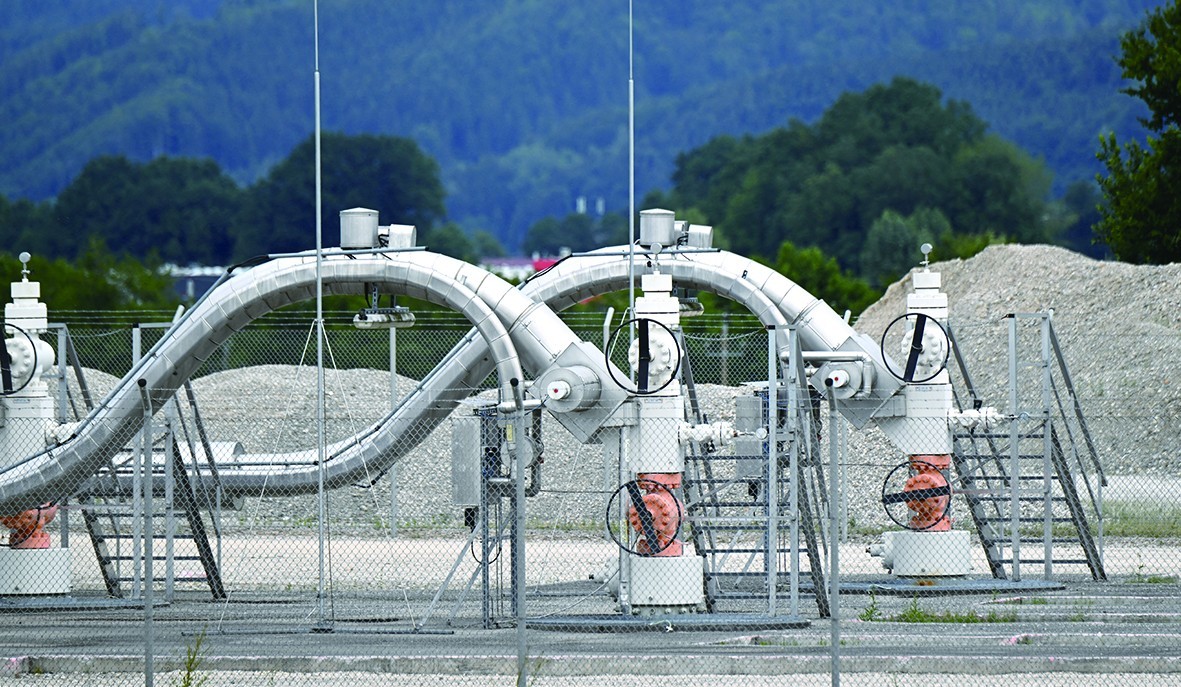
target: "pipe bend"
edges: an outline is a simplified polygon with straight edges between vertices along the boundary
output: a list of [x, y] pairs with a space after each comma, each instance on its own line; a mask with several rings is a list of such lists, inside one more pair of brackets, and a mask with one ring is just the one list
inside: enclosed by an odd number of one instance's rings
[[[312, 255], [274, 260], [237, 273], [208, 293], [176, 323], [81, 424], [67, 442], [27, 458], [0, 471], [0, 512], [25, 510], [28, 506], [61, 499], [101, 467], [111, 453], [119, 450], [142, 425], [143, 417], [136, 379], [144, 379], [156, 398], [167, 398], [221, 345], [241, 323], [315, 293], [316, 261]], [[487, 304], [461, 282], [442, 275], [460, 273], [459, 261], [443, 256], [415, 252], [412, 257], [338, 257], [322, 260], [320, 272], [326, 292], [357, 292], [360, 283], [385, 283], [397, 288], [423, 290], [427, 300], [450, 307], [476, 323], [494, 357], [505, 398], [511, 398], [508, 380], [522, 378], [520, 361], [505, 328]], [[366, 469], [354, 461], [334, 461], [334, 484]], [[277, 480], [300, 488], [301, 475], [284, 474]]]

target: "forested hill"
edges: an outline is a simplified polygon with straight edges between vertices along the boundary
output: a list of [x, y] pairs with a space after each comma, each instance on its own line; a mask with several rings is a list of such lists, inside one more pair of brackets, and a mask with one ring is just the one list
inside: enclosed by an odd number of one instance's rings
[[[1059, 187], [1095, 175], [1097, 135], [1106, 130], [1139, 137], [1137, 101], [1123, 95], [1114, 56], [1119, 34], [1140, 22], [1152, 0], [1038, 0], [986, 3], [970, 0], [912, 0], [901, 4], [854, 0], [637, 0], [634, 5], [638, 192], [667, 185], [676, 155], [721, 134], [760, 133], [795, 118], [811, 122], [842, 93], [903, 75], [934, 83], [949, 97], [966, 100], [996, 132], [1048, 161]], [[442, 165], [450, 217], [468, 229], [492, 230], [511, 251], [532, 221], [572, 210], [575, 197], [602, 198], [609, 210], [627, 207], [627, 1], [336, 0], [320, 4], [320, 58], [324, 129], [353, 133], [383, 133], [412, 137]], [[141, 160], [163, 155], [213, 158], [243, 184], [258, 178], [312, 131], [313, 0], [7, 0], [0, 9], [0, 161], [0, 196], [39, 199], [55, 196], [95, 155], [117, 152]]]

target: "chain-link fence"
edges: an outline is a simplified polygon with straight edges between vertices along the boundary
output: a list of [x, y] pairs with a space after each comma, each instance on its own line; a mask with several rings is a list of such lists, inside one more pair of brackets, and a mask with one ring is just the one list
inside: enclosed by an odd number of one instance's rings
[[[946, 390], [964, 415], [949, 434], [946, 415], [900, 429], [887, 421], [862, 424], [836, 391], [805, 383], [815, 366], [789, 332], [768, 330], [749, 317], [687, 317], [675, 338], [672, 386], [658, 389], [626, 376], [614, 381], [634, 392], [602, 412], [612, 418], [589, 439], [524, 394], [521, 404], [506, 403], [490, 363], [449, 353], [470, 335], [468, 322], [449, 314], [420, 313], [410, 329], [356, 329], [347, 315], [326, 318], [322, 375], [318, 374], [316, 323], [305, 313], [277, 313], [243, 328], [200, 365], [195, 375], [140, 389], [127, 373], [167, 328], [79, 315], [49, 329], [45, 389], [13, 389], [2, 429], [8, 474], [58, 460], [73, 481], [70, 498], [35, 503], [4, 522], [12, 532], [0, 578], [0, 684], [321, 685], [686, 685], [1175, 684], [1181, 669], [1181, 518], [1176, 397], [1169, 386], [1177, 340], [1150, 342], [1164, 357], [1127, 358], [1152, 380], [1134, 386], [1084, 355], [1095, 342], [1059, 339], [1049, 315], [1019, 315], [1000, 322], [952, 322], [944, 388], [935, 374], [905, 401], [914, 409]], [[567, 324], [625, 371], [638, 364], [612, 336], [621, 323], [594, 314], [566, 316]], [[441, 364], [475, 370], [442, 389], [434, 371]], [[44, 453], [47, 432], [77, 449]], [[578, 383], [547, 398], [577, 405]], [[789, 337], [795, 354], [781, 361], [775, 337]], [[89, 416], [90, 408], [115, 404], [125, 413]], [[36, 361], [11, 359], [14, 379]], [[908, 443], [949, 450], [906, 451]]]

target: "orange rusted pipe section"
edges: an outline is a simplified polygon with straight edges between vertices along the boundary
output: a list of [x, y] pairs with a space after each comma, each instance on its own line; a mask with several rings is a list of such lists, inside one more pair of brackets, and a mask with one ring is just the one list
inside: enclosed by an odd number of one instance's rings
[[[636, 552], [642, 555], [651, 555], [659, 557], [675, 557], [683, 555], [683, 543], [675, 538], [680, 523], [683, 507], [671, 491], [681, 486], [681, 475], [677, 473], [645, 473], [637, 475], [637, 482], [644, 493], [642, 499], [652, 518], [652, 527], [658, 537], [655, 547], [642, 537], [636, 543]], [[629, 508], [628, 516], [631, 527], [638, 532], [643, 532], [643, 523], [634, 505]]]
[[56, 515], [58, 509], [56, 505], [47, 504], [36, 508], [28, 510], [12, 516], [0, 516], [0, 524], [10, 529], [8, 544], [11, 549], [47, 549], [51, 547], [50, 537], [44, 528]]
[[[951, 455], [915, 455], [910, 458], [911, 477], [906, 482], [903, 492], [907, 492], [945, 488], [949, 485], [944, 473], [951, 465]], [[906, 501], [912, 515], [909, 526], [914, 530], [929, 531], [950, 531], [952, 523], [947, 513], [950, 500], [950, 495], [940, 495]]]

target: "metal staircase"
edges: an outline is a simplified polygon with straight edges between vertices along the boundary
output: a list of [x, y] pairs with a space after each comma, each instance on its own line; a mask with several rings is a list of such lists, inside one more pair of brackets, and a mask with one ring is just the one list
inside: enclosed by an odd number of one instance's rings
[[[117, 598], [139, 597], [143, 590], [147, 539], [151, 537], [152, 562], [159, 562], [153, 582], [163, 584], [168, 597], [178, 582], [207, 586], [214, 599], [225, 598], [218, 557], [206, 523], [206, 514], [217, 535], [218, 512], [209, 495], [216, 490], [216, 470], [211, 446], [204, 434], [191, 387], [186, 382], [187, 400], [200, 440], [192, 438], [179, 401], [166, 410], [165, 431], [147, 452], [140, 446], [121, 453], [74, 497], [74, 502], [81, 511], [108, 594]], [[149, 511], [138, 489], [153, 489], [153, 508]], [[200, 564], [200, 570], [176, 570], [187, 563]], [[203, 474], [200, 463], [205, 462], [210, 474]], [[140, 465], [146, 462], [151, 471], [141, 471]]]
[[[747, 439], [733, 454], [720, 452], [710, 445], [693, 446], [686, 458], [685, 486], [686, 514], [696, 552], [705, 559], [705, 595], [711, 611], [722, 601], [766, 599], [768, 614], [776, 613], [776, 599], [785, 583], [799, 585], [798, 577], [792, 582], [793, 567], [798, 575], [804, 558], [809, 591], [814, 594], [821, 618], [829, 616], [817, 516], [824, 513], [823, 490], [809, 472], [819, 468], [816, 428], [802, 364], [792, 365], [792, 378], [780, 386], [780, 395], [776, 400], [777, 416], [774, 459], [769, 440]], [[681, 369], [689, 402], [685, 419], [695, 423], [707, 422], [698, 404], [691, 366], [686, 358]], [[769, 395], [765, 388], [748, 403], [758, 403], [759, 426], [768, 427]], [[791, 493], [796, 484], [798, 508], [793, 511]], [[794, 463], [797, 473], [793, 479], [791, 467]]]
[[[1022, 580], [1023, 566], [1040, 566], [1043, 576], [1049, 580], [1063, 567], [1084, 566], [1094, 580], [1106, 580], [1102, 554], [1102, 514], [1097, 494], [1106, 481], [1052, 324], [1052, 313], [1008, 315], [1008, 427], [953, 433], [954, 463], [959, 484], [957, 493], [964, 496], [994, 579]], [[984, 405], [963, 361], [952, 327], [948, 327], [959, 374], [955, 398], [960, 409]]]

